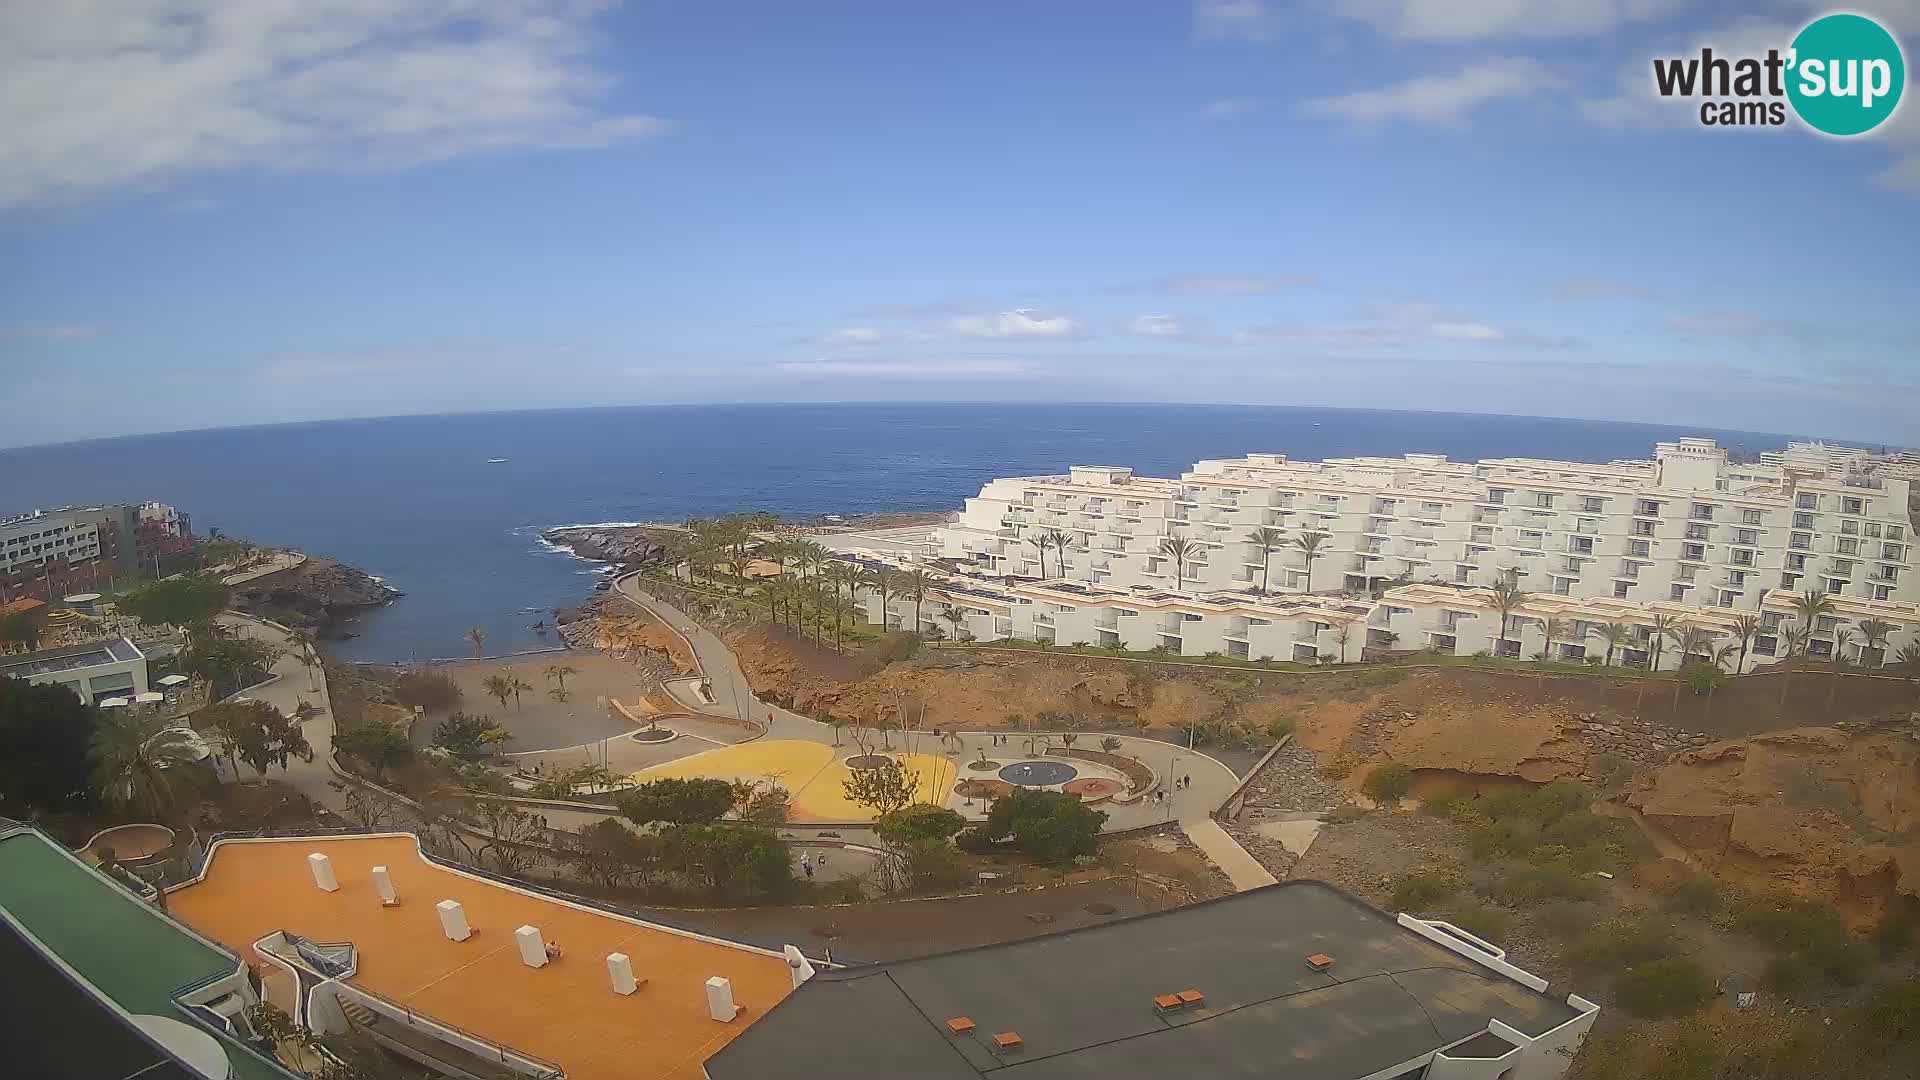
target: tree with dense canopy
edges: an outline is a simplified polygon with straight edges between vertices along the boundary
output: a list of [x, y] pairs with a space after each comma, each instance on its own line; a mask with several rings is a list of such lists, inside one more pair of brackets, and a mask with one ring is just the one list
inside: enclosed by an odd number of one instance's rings
[[90, 781], [89, 744], [99, 720], [97, 711], [64, 686], [33, 684], [26, 680], [0, 677], [0, 806], [21, 814], [28, 810], [59, 811], [86, 809], [96, 804]]
[[89, 753], [93, 763], [92, 780], [94, 789], [108, 805], [151, 821], [165, 821], [181, 811], [199, 784], [196, 768], [201, 748], [193, 733], [173, 726], [170, 717], [120, 708], [102, 716], [90, 742]]
[[188, 577], [176, 577], [147, 584], [120, 598], [117, 605], [121, 611], [135, 616], [147, 625], [170, 624], [183, 627], [205, 623], [227, 607], [228, 590], [213, 580]]
[[285, 715], [272, 705], [262, 701], [233, 701], [211, 706], [195, 715], [194, 721], [201, 730], [210, 731], [230, 758], [246, 762], [264, 778], [270, 764], [286, 769], [290, 758], [297, 756], [310, 761], [315, 753], [305, 738], [299, 720]]
[[986, 823], [976, 827], [985, 840], [996, 841], [1011, 837], [1021, 851], [1043, 862], [1061, 865], [1078, 855], [1089, 854], [1095, 849], [1099, 832], [1108, 815], [1084, 805], [1077, 796], [1059, 792], [1023, 788], [1010, 795], [994, 800]]
[[511, 739], [511, 734], [488, 716], [455, 711], [435, 725], [431, 739], [434, 745], [458, 756], [469, 757], [484, 756]]
[[916, 771], [903, 768], [894, 758], [884, 758], [877, 766], [852, 769], [848, 778], [842, 782], [844, 794], [848, 800], [883, 817], [906, 806], [914, 800], [921, 775]]
[[736, 795], [733, 785], [723, 780], [704, 778], [667, 778], [640, 785], [620, 795], [616, 803], [621, 814], [639, 825], [658, 824], [681, 825], [706, 824], [718, 821], [735, 807]]

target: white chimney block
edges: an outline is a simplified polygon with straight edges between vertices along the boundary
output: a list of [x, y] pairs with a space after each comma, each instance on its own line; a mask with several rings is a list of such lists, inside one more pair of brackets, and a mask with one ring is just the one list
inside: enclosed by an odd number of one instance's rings
[[322, 891], [331, 892], [337, 891], [339, 886], [328, 856], [315, 852], [308, 855], [309, 868], [316, 886]]
[[738, 1015], [739, 1007], [735, 1004], [730, 981], [724, 977], [714, 976], [705, 981], [705, 989], [710, 1018], [720, 1022], [730, 1022]]
[[791, 975], [793, 988], [797, 988], [816, 974], [815, 968], [796, 946], [789, 944], [784, 947], [784, 953]]
[[397, 893], [389, 875], [388, 869], [384, 866], [373, 866], [370, 871], [370, 875], [377, 893], [384, 904], [393, 904], [397, 899]]
[[472, 933], [465, 916], [463, 907], [459, 902], [449, 899], [437, 903], [436, 908], [441, 924], [448, 939], [458, 942], [465, 941]]
[[613, 992], [622, 995], [632, 995], [636, 990], [638, 985], [634, 976], [630, 959], [627, 955], [615, 952], [607, 955], [606, 963]]
[[523, 925], [514, 931], [514, 935], [519, 953], [523, 963], [532, 968], [544, 967], [548, 961], [545, 943], [538, 928], [530, 925]]

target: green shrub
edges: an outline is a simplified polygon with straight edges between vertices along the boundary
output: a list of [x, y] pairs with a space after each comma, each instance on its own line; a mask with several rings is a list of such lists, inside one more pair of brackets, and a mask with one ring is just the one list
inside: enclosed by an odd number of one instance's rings
[[1663, 925], [1649, 920], [1620, 919], [1596, 928], [1577, 943], [1566, 958], [1576, 969], [1592, 974], [1605, 974], [1620, 971], [1671, 956], [1676, 951], [1671, 931]]
[[1404, 798], [1411, 788], [1412, 772], [1406, 766], [1398, 763], [1390, 763], [1376, 767], [1370, 772], [1363, 783], [1363, 791], [1379, 805], [1394, 805]]
[[1295, 720], [1291, 717], [1279, 717], [1269, 722], [1266, 727], [1266, 733], [1268, 737], [1277, 740], [1293, 733], [1295, 729]]
[[1613, 989], [1616, 1000], [1630, 1013], [1643, 1018], [1658, 1018], [1680, 1015], [1697, 1009], [1714, 995], [1713, 982], [1697, 962], [1687, 957], [1668, 957], [1649, 961], [1625, 971], [1614, 980]]
[[1690, 915], [1708, 915], [1718, 910], [1721, 904], [1721, 895], [1717, 883], [1710, 877], [1703, 874], [1686, 878], [1677, 883], [1665, 896], [1665, 905], [1669, 910]]
[[1503, 857], [1512, 858], [1525, 858], [1540, 842], [1540, 828], [1537, 822], [1524, 818], [1510, 817], [1505, 819], [1496, 818], [1487, 825], [1479, 829], [1470, 840], [1470, 848], [1477, 857], [1484, 859]]
[[1565, 866], [1523, 866], [1504, 874], [1495, 880], [1490, 891], [1491, 898], [1507, 906], [1529, 906], [1554, 900], [1588, 899], [1594, 892], [1591, 882]]
[[1422, 801], [1420, 809], [1424, 815], [1442, 818], [1451, 817], [1456, 808], [1469, 801], [1467, 794], [1459, 789], [1448, 788], [1435, 791]]
[[1447, 915], [1446, 920], [1459, 928], [1490, 942], [1496, 942], [1504, 936], [1509, 924], [1509, 916], [1500, 909], [1485, 905], [1464, 904], [1454, 907]]
[[955, 844], [962, 850], [972, 854], [985, 855], [995, 850], [998, 845], [981, 826], [973, 826], [962, 830], [955, 837]]
[[1831, 908], [1796, 899], [1760, 898], [1749, 903], [1735, 913], [1735, 928], [1780, 951], [1799, 951], [1834, 947], [1849, 942], [1846, 930], [1837, 912]]
[[1403, 875], [1394, 882], [1390, 904], [1396, 912], [1418, 913], [1432, 909], [1441, 901], [1453, 895], [1459, 888], [1459, 881], [1454, 875], [1439, 871], [1426, 870]]

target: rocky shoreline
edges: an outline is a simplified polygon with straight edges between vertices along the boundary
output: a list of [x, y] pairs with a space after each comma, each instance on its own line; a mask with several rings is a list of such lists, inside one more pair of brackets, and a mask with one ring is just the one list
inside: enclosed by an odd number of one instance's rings
[[[670, 556], [665, 542], [682, 530], [676, 525], [665, 523], [648, 524], [563, 526], [544, 530], [541, 535], [548, 544], [565, 549], [582, 558], [616, 564], [629, 568], [646, 563], [663, 561]], [[886, 511], [848, 514], [825, 514], [809, 519], [784, 522], [803, 534], [935, 524], [946, 520], [950, 513], [945, 511]]]
[[231, 605], [237, 610], [275, 621], [291, 628], [312, 631], [320, 640], [344, 640], [358, 635], [341, 625], [366, 610], [382, 607], [403, 594], [358, 569], [330, 559], [310, 558], [300, 565], [250, 581], [234, 590]]

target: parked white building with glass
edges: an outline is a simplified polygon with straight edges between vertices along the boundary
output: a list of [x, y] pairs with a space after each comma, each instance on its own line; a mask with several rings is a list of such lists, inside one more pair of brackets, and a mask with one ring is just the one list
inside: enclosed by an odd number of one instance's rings
[[[1366, 633], [1345, 630], [1349, 660], [1365, 646], [1454, 652], [1505, 651], [1575, 660], [1604, 652], [1594, 628], [1618, 622], [1638, 629], [1643, 647], [1617, 649], [1616, 662], [1648, 663], [1654, 652], [1644, 637], [1659, 615], [1717, 633], [1736, 633], [1743, 613], [1762, 621], [1744, 661], [1748, 670], [1781, 655], [1793, 597], [1810, 589], [1828, 595], [1836, 610], [1813, 632], [1809, 653], [1885, 663], [1920, 631], [1920, 589], [1913, 575], [1909, 488], [1901, 457], [1807, 443], [1753, 463], [1735, 463], [1710, 439], [1684, 439], [1656, 446], [1653, 458], [1600, 464], [1524, 458], [1453, 462], [1439, 455], [1294, 461], [1275, 453], [1200, 462], [1178, 479], [1140, 477], [1123, 467], [1073, 467], [1067, 474], [993, 479], [929, 540], [927, 556], [947, 561], [968, 632], [977, 639], [1011, 637], [1280, 659], [1339, 658], [1333, 636], [1357, 616]], [[1529, 593], [1502, 648], [1490, 587], [1505, 578]], [[1850, 641], [1861, 625], [1894, 627], [1871, 644]], [[894, 601], [889, 621], [911, 623], [913, 604]], [[1312, 560], [1295, 543], [1306, 534], [1322, 537]], [[934, 627], [933, 605], [922, 604], [923, 631]], [[1168, 540], [1187, 541], [1178, 555], [1162, 549]]]

